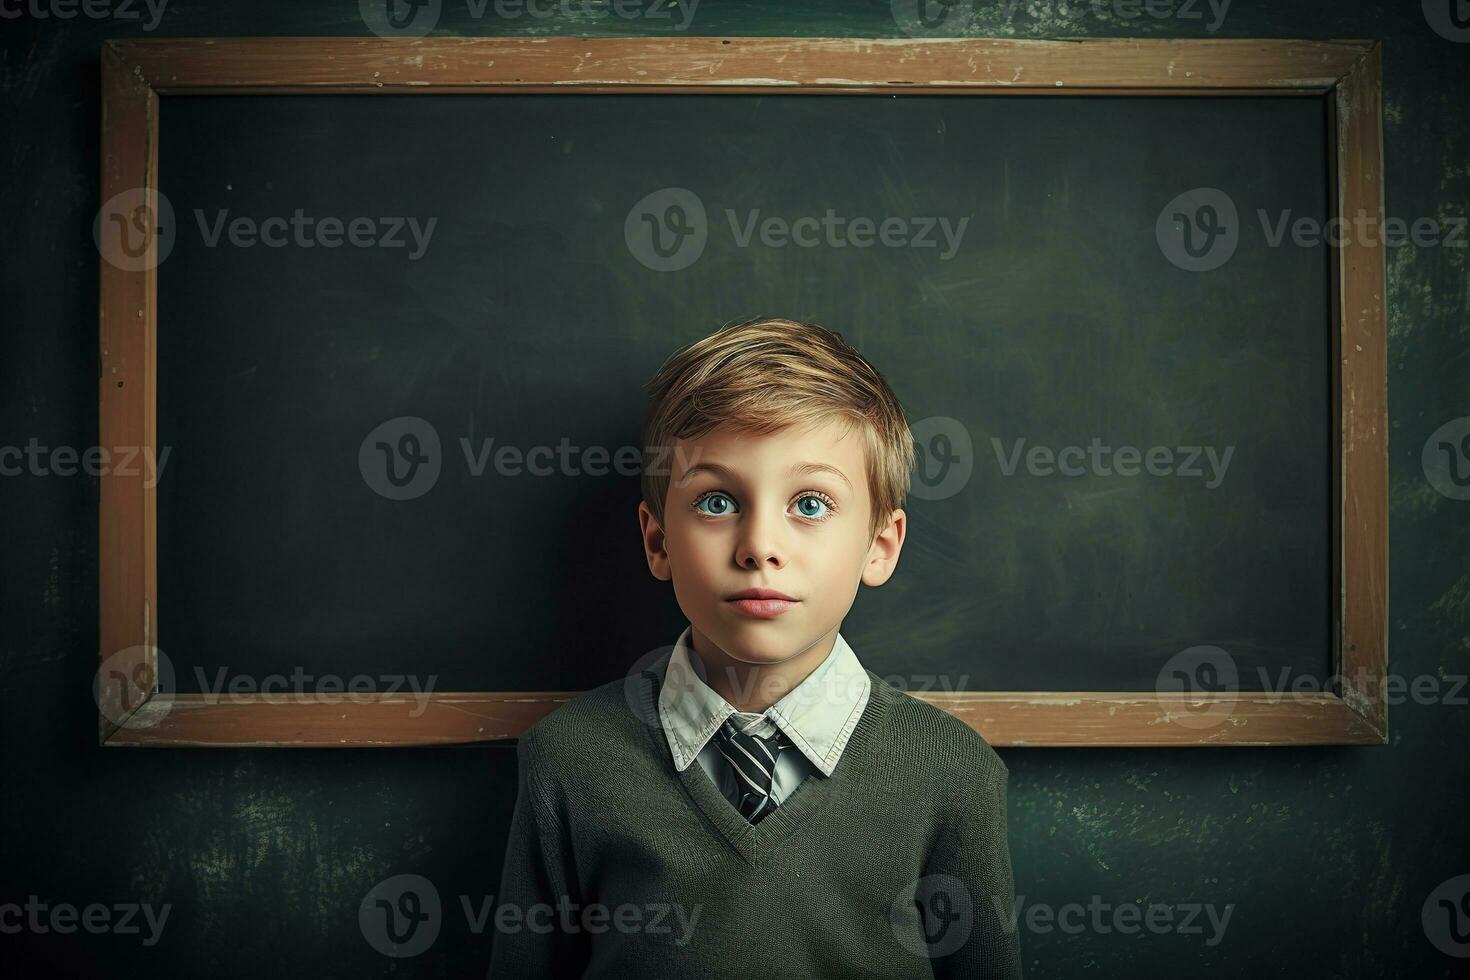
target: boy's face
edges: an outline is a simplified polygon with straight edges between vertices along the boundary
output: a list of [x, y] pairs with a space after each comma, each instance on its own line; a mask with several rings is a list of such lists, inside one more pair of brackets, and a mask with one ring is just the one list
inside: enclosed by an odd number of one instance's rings
[[[677, 440], [667, 456], [671, 470], [663, 527], [658, 526], [645, 503], [640, 503], [640, 519], [650, 569], [659, 580], [672, 579], [677, 601], [694, 628], [736, 661], [768, 665], [795, 657], [837, 630], [852, 604], [860, 582], [880, 586], [893, 572], [903, 540], [906, 518], [898, 509], [874, 539], [869, 538], [871, 506], [864, 448], [856, 428], [842, 435], [842, 424], [834, 421], [806, 429], [789, 428], [763, 436], [720, 427], [695, 440]], [[792, 599], [790, 603], [740, 602], [731, 597], [748, 589], [772, 589]]]

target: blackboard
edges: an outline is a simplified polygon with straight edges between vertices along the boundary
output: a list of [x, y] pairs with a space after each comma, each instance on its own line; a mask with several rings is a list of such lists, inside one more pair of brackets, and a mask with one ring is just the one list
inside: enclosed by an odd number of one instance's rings
[[[640, 386], [672, 351], [734, 319], [769, 314], [817, 321], [840, 331], [881, 369], [905, 405], [923, 451], [900, 568], [881, 590], [863, 589], [842, 630], [868, 668], [897, 681], [978, 690], [1152, 690], [1169, 657], [1201, 644], [1229, 651], [1244, 691], [1331, 672], [1330, 249], [1270, 240], [1275, 221], [1328, 217], [1328, 112], [1324, 97], [617, 95], [163, 96], [159, 176], [179, 233], [158, 272], [157, 429], [170, 454], [158, 486], [158, 640], [186, 692], [221, 672], [434, 677], [437, 690], [577, 690], [621, 676], [638, 656], [672, 641], [684, 623], [668, 586], [648, 576], [637, 535], [635, 474], [498, 476], [485, 447], [634, 447], [643, 405]], [[1086, 447], [1095, 436], [1111, 446], [1171, 447], [1176, 471], [1192, 447], [1234, 448], [1217, 487], [1205, 477], [1004, 472], [1016, 449]], [[1198, 187], [1222, 190], [1237, 207], [1238, 242], [1223, 266], [1193, 272], [1164, 254], [1156, 226], [1171, 200]], [[369, 218], [380, 242], [397, 217], [435, 223], [420, 256], [405, 225], [399, 247], [233, 244], [222, 220], [292, 218], [298, 209], [313, 220]], [[395, 446], [406, 416], [426, 421], [439, 439], [437, 480], [422, 495], [395, 501], [363, 474], [375, 430]], [[810, 246], [739, 234], [754, 221], [827, 215], [904, 220], [912, 245]], [[637, 244], [640, 206], [666, 220], [683, 192], [704, 207], [705, 243], [692, 264], [668, 270]], [[957, 430], [971, 439], [970, 475], [956, 491], [936, 456], [954, 456]], [[952, 251], [938, 219], [967, 224]], [[926, 217], [934, 246], [916, 243]]]

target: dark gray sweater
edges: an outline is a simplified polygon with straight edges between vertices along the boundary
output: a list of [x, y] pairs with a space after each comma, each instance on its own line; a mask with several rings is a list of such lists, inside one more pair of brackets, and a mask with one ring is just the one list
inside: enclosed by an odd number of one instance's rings
[[911, 697], [871, 672], [871, 698], [831, 776], [812, 775], [771, 815], [751, 826], [719, 792], [699, 765], [676, 772], [656, 711], [659, 672], [648, 670], [585, 692], [532, 725], [518, 742], [519, 786], [495, 916], [490, 977], [765, 978], [1020, 978], [1021, 970], [1006, 819], [1007, 767], [981, 735], [948, 713]]

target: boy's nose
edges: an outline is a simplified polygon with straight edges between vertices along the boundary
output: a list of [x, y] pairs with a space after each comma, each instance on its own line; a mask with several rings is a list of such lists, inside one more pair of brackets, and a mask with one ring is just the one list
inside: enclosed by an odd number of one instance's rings
[[747, 515], [737, 544], [736, 561], [742, 568], [755, 569], [767, 566], [781, 568], [785, 563], [783, 546], [780, 541], [779, 519], [765, 519]]

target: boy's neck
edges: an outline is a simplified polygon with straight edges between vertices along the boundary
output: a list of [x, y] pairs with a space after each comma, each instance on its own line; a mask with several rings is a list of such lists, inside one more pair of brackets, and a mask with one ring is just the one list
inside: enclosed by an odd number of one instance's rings
[[833, 649], [838, 631], [836, 627], [821, 637], [805, 650], [781, 662], [757, 665], [735, 660], [692, 626], [691, 639], [693, 650], [703, 664], [706, 684], [737, 710], [752, 713], [761, 713], [794, 689], [824, 661]]

